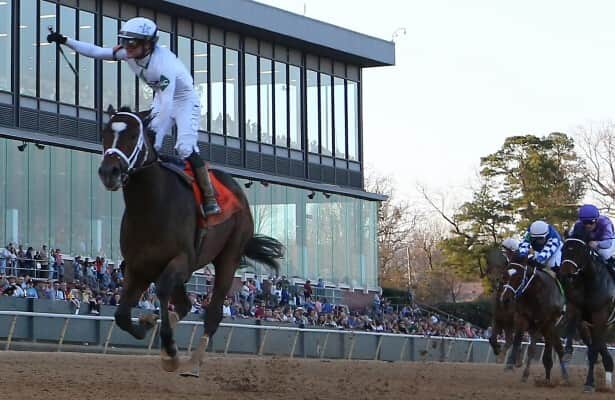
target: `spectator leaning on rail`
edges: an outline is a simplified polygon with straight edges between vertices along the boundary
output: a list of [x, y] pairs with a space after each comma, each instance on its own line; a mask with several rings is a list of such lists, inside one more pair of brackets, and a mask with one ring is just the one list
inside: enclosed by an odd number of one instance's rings
[[571, 236], [577, 238], [583, 238], [587, 242], [588, 246], [595, 250], [609, 268], [610, 272], [615, 275], [613, 268], [615, 268], [615, 260], [613, 256], [615, 253], [615, 241], [613, 224], [609, 218], [605, 215], [601, 215], [597, 207], [590, 204], [585, 204], [578, 209], [578, 220], [573, 227]]
[[168, 134], [174, 122], [177, 126], [177, 142], [175, 147], [180, 156], [190, 162], [194, 170], [195, 177], [203, 194], [203, 212], [205, 216], [220, 213], [221, 211], [214, 196], [214, 192], [204, 163], [200, 156], [197, 144], [200, 113], [200, 101], [196, 93], [190, 73], [178, 58], [169, 50], [158, 45], [158, 28], [154, 21], [141, 17], [129, 19], [124, 25], [118, 35], [120, 44], [112, 48], [105, 48], [68, 38], [56, 32], [49, 34], [46, 41], [66, 45], [78, 53], [93, 58], [114, 61], [123, 60], [155, 93], [149, 127], [155, 134], [154, 146], [158, 151], [162, 147], [164, 136]]
[[531, 224], [522, 242], [519, 247], [519, 254], [522, 256], [529, 256], [530, 247], [534, 251], [534, 255], [531, 261], [537, 268], [542, 269], [548, 267], [556, 273], [561, 263], [561, 250], [563, 246], [563, 242], [561, 237], [557, 230], [551, 225], [541, 220], [537, 220]]

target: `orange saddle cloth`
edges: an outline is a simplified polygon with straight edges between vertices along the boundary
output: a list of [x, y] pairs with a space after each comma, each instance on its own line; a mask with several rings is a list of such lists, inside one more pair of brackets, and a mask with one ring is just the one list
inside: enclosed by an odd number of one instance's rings
[[[222, 211], [220, 214], [212, 215], [206, 218], [199, 212], [199, 227], [204, 228], [214, 226], [226, 221], [242, 207], [239, 200], [233, 192], [222, 183], [220, 182], [212, 171], [208, 169], [211, 182], [214, 189], [216, 199]], [[192, 187], [195, 200], [198, 205], [202, 204], [203, 196], [195, 179], [191, 164], [185, 161], [184, 170], [185, 173], [192, 178]]]

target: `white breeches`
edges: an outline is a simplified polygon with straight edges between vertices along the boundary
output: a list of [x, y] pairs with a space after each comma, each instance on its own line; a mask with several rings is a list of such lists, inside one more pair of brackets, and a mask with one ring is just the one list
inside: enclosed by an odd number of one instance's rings
[[[175, 101], [173, 105], [172, 117], [173, 121], [177, 127], [177, 138], [175, 148], [181, 158], [185, 159], [190, 156], [193, 152], [199, 153], [199, 149], [197, 144], [198, 140], [198, 133], [201, 107], [198, 98], [179, 101]], [[158, 148], [162, 146], [162, 140], [157, 140]]]

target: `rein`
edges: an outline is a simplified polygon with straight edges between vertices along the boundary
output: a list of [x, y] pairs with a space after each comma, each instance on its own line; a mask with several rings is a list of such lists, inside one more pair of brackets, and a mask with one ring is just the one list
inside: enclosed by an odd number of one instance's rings
[[502, 301], [507, 290], [511, 290], [517, 299], [521, 297], [529, 287], [533, 281], [536, 275], [536, 270], [534, 269], [532, 273], [528, 279], [528, 267], [522, 265], [518, 263], [510, 263], [509, 266], [515, 266], [523, 269], [523, 277], [521, 282], [516, 289], [508, 283], [503, 286], [504, 289], [501, 295]]
[[[129, 175], [142, 168], [148, 166], [144, 164], [148, 160], [149, 154], [149, 146], [145, 145], [145, 141], [143, 123], [140, 117], [133, 113], [123, 111], [113, 114], [115, 115], [126, 115], [136, 120], [139, 125], [139, 134], [137, 142], [133, 149], [132, 153], [128, 156], [121, 150], [116, 147], [119, 134], [116, 132], [112, 146], [103, 152], [103, 157], [110, 156], [116, 156], [127, 164], [127, 171], [122, 173], [124, 176]], [[144, 147], [145, 147], [145, 154], [138, 166], [136, 166], [137, 161]], [[111, 125], [116, 124], [113, 121]]]

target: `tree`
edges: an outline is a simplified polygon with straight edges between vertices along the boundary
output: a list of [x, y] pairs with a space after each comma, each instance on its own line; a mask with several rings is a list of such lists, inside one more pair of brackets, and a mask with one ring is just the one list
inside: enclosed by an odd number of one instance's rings
[[505, 203], [496, 198], [490, 185], [486, 182], [482, 182], [479, 187], [474, 191], [472, 200], [464, 203], [454, 212], [449, 216], [442, 206], [438, 206], [430, 195], [423, 189], [423, 195], [426, 200], [451, 228], [451, 235], [440, 241], [438, 245], [444, 256], [444, 263], [461, 278], [468, 279], [474, 279], [479, 276], [483, 276], [485, 265], [485, 257], [488, 250], [499, 245], [504, 236], [508, 234], [513, 218]]
[[393, 181], [388, 177], [373, 174], [366, 178], [365, 186], [367, 191], [387, 196], [387, 199], [381, 202], [378, 212], [378, 226], [377, 230], [379, 271], [380, 283], [381, 287], [407, 287], [409, 278], [407, 272], [407, 258], [406, 253], [411, 233], [421, 218], [421, 214], [412, 209], [407, 202], [397, 199], [394, 188]]
[[481, 175], [486, 178], [492, 187], [498, 187], [498, 196], [506, 208], [515, 213], [517, 226], [522, 231], [535, 219], [543, 219], [560, 228], [576, 218], [576, 206], [585, 193], [584, 182], [584, 164], [575, 153], [573, 139], [562, 133], [553, 133], [541, 138], [532, 135], [508, 137], [500, 150], [481, 159]]
[[586, 128], [581, 127], [577, 135], [578, 141], [578, 147], [585, 160], [588, 188], [596, 195], [601, 206], [610, 211], [615, 205], [615, 125], [611, 123], [604, 123], [602, 126], [596, 127], [591, 126]]

